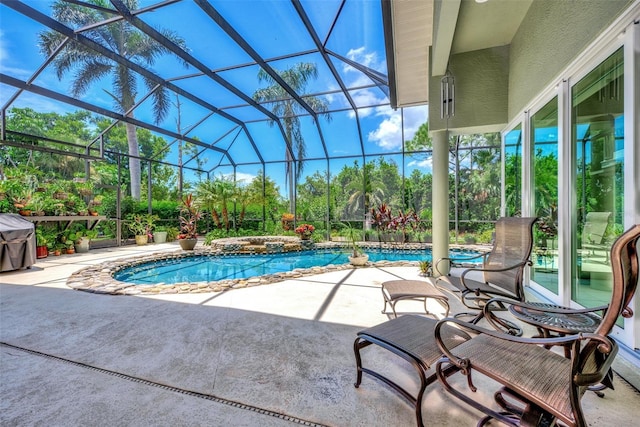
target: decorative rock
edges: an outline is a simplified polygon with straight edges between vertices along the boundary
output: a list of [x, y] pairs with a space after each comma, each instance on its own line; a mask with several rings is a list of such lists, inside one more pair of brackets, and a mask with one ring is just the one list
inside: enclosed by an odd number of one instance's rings
[[[118, 295], [163, 294], [214, 292], [221, 292], [232, 289], [274, 283], [285, 280], [334, 271], [339, 271], [355, 268], [349, 264], [331, 265], [301, 269], [246, 279], [230, 279], [212, 282], [181, 283], [170, 285], [161, 283], [153, 285], [138, 285], [117, 281], [113, 277], [119, 270], [152, 261], [163, 260], [173, 263], [179, 263], [181, 259], [192, 256], [208, 256], [212, 258], [233, 254], [247, 254], [247, 248], [258, 247], [264, 252], [268, 248], [280, 251], [298, 250], [310, 245], [320, 248], [340, 249], [346, 245], [333, 242], [315, 244], [311, 241], [301, 241], [297, 237], [287, 236], [259, 236], [253, 237], [222, 239], [214, 242], [211, 248], [197, 246], [193, 251], [185, 252], [181, 250], [169, 252], [160, 252], [112, 261], [84, 268], [72, 274], [67, 281], [68, 286], [75, 289], [89, 292]], [[418, 266], [418, 262], [401, 261], [397, 262], [379, 261], [369, 264], [376, 267], [391, 266]], [[395, 251], [399, 249], [398, 244], [376, 243], [360, 243], [362, 249], [383, 247], [383, 249]], [[424, 250], [425, 244], [411, 244], [403, 246], [415, 250]]]

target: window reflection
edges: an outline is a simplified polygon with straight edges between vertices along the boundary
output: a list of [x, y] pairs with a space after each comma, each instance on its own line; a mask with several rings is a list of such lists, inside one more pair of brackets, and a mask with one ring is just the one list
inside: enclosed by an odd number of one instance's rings
[[584, 306], [595, 306], [609, 301], [611, 289], [611, 267], [608, 255], [612, 242], [623, 231], [623, 195], [624, 101], [623, 78], [623, 51], [620, 49], [572, 87], [573, 142], [575, 146], [576, 198], [574, 254], [576, 268], [572, 285], [572, 299]]
[[557, 96], [531, 116], [531, 139], [533, 147], [532, 163], [534, 194], [534, 211], [539, 220], [535, 228], [533, 255], [534, 261], [531, 277], [538, 283], [556, 294], [558, 293], [558, 166], [558, 111]]

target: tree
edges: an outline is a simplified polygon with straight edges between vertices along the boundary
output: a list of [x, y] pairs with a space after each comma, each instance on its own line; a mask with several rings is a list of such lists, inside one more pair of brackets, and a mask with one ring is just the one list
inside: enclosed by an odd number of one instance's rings
[[[71, 39], [54, 58], [53, 65], [60, 80], [68, 72], [75, 70], [71, 91], [72, 96], [78, 97], [86, 93], [92, 84], [110, 75], [113, 83], [112, 92], [104, 90], [113, 99], [117, 109], [130, 118], [134, 117], [133, 109], [138, 94], [136, 74], [124, 65], [119, 64]], [[167, 48], [148, 36], [140, 32], [125, 19], [84, 31], [82, 35], [102, 45], [107, 46], [121, 56], [143, 66], [152, 66], [159, 56], [170, 52]], [[53, 17], [64, 24], [76, 28], [113, 18], [113, 14], [106, 11], [111, 5], [107, 0], [87, 0], [87, 2], [106, 9], [87, 7], [58, 0], [53, 5]], [[138, 143], [135, 124], [126, 123], [131, 183], [131, 195], [135, 200], [140, 200], [141, 174]], [[155, 123], [162, 122], [170, 107], [169, 94], [163, 86], [151, 93]], [[44, 31], [39, 34], [41, 53], [51, 56], [66, 38], [63, 34], [53, 31]], [[184, 49], [186, 48], [184, 40], [168, 30], [159, 30], [164, 36]], [[134, 10], [138, 8], [138, 0], [123, 0], [127, 7]], [[150, 91], [157, 86], [155, 82], [143, 77], [146, 86]]]
[[375, 173], [375, 163], [366, 163], [363, 168], [357, 168], [357, 162], [353, 162], [356, 169], [355, 179], [348, 184], [346, 188], [347, 193], [350, 194], [348, 201], [348, 211], [354, 215], [361, 213], [367, 214], [373, 206], [380, 205], [385, 201], [385, 194], [387, 194], [387, 189], [386, 185], [380, 178], [380, 173]]
[[199, 182], [196, 187], [196, 196], [210, 212], [218, 228], [224, 227], [227, 232], [230, 228], [228, 210], [228, 204], [234, 200], [236, 188], [232, 177], [226, 177], [222, 175], [211, 180]]
[[318, 220], [325, 220], [328, 207], [330, 216], [335, 209], [332, 203], [327, 207], [327, 183], [328, 175], [327, 171], [317, 171], [312, 175], [307, 176], [304, 182], [298, 185], [297, 197], [298, 211], [303, 220], [307, 221]]
[[266, 214], [272, 222], [274, 224], [280, 221], [279, 213], [281, 209], [284, 209], [284, 203], [280, 195], [280, 191], [277, 185], [269, 176], [265, 176], [261, 170], [257, 175], [247, 186], [247, 190], [255, 197], [254, 201], [260, 204], [264, 209]]
[[[12, 140], [23, 142], [32, 142], [40, 137], [69, 142], [84, 146], [88, 140], [92, 139], [92, 133], [91, 129], [94, 123], [94, 119], [89, 112], [79, 111], [60, 114], [52, 112], [48, 113], [41, 113], [29, 108], [12, 108], [7, 115], [7, 127], [13, 131], [35, 136], [35, 138], [21, 135], [11, 135]], [[3, 156], [7, 164], [15, 166], [20, 165], [26, 166], [35, 165], [42, 172], [50, 175], [55, 173], [61, 177], [73, 177], [74, 173], [84, 170], [84, 161], [77, 156], [69, 155], [55, 155], [35, 150], [26, 150], [10, 147], [5, 147]], [[37, 145], [44, 145], [51, 148], [73, 151], [66, 146], [49, 141], [37, 141]], [[75, 152], [84, 151], [75, 148]]]
[[[286, 165], [285, 166], [289, 196], [290, 211], [295, 212], [295, 197], [294, 193], [295, 183], [300, 178], [303, 168], [303, 163], [306, 156], [306, 145], [300, 127], [299, 115], [307, 113], [305, 109], [281, 86], [263, 69], [260, 69], [258, 76], [259, 82], [265, 82], [270, 86], [257, 90], [252, 97], [259, 102], [267, 102], [272, 104], [272, 113], [282, 119], [285, 130], [285, 137], [291, 145], [297, 159], [297, 171], [295, 175], [295, 181], [292, 165], [293, 160], [288, 149], [285, 153]], [[316, 63], [299, 63], [283, 71], [277, 71], [280, 77], [298, 94], [303, 93], [311, 79], [316, 79], [318, 75]], [[323, 113], [329, 121], [331, 116], [326, 112], [328, 108], [328, 104], [325, 100], [311, 96], [300, 96], [316, 113]], [[270, 125], [275, 124], [271, 120]]]
[[[405, 141], [405, 151], [408, 153], [423, 151], [432, 149], [432, 140], [428, 133], [429, 131], [429, 126], [427, 121], [419, 127], [414, 136], [411, 140]], [[415, 154], [409, 154], [412, 156], [419, 154], [417, 153]]]
[[[147, 129], [141, 128], [136, 128], [136, 133], [139, 155], [144, 158], [160, 160], [167, 156], [166, 145], [166, 140], [159, 136], [155, 135]], [[127, 152], [128, 146], [128, 134], [126, 126], [119, 124], [112, 127], [103, 136], [105, 145], [107, 149], [105, 153], [105, 161], [113, 165], [117, 165], [117, 156], [113, 153], [123, 153]], [[174, 178], [173, 168], [158, 162], [151, 163], [153, 181], [152, 192], [152, 198], [156, 199], [171, 198], [176, 195], [171, 194], [170, 184], [173, 182]], [[101, 134], [112, 122], [108, 119], [100, 119], [96, 121], [96, 131]], [[141, 182], [140, 189], [146, 190], [148, 180], [140, 174], [141, 178]], [[119, 185], [126, 184], [126, 177], [122, 176], [123, 183], [113, 182], [103, 182], [106, 184], [115, 184]], [[122, 167], [128, 169], [130, 165], [123, 164]]]

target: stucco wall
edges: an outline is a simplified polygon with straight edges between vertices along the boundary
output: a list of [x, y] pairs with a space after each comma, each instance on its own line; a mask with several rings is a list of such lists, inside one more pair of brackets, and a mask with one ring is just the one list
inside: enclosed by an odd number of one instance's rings
[[[455, 79], [455, 116], [449, 120], [449, 129], [463, 129], [467, 132], [482, 131], [489, 131], [486, 125], [494, 125], [498, 130], [507, 123], [509, 52], [508, 46], [504, 46], [453, 55], [450, 59], [449, 68]], [[442, 76], [431, 77], [429, 87], [430, 110], [429, 115], [429, 126], [430, 130], [444, 129], [446, 125], [445, 121], [440, 119], [440, 81]]]
[[513, 39], [510, 50], [509, 95], [508, 115], [510, 121], [529, 102], [540, 92], [571, 62], [581, 54], [584, 50], [633, 0], [535, 0]]

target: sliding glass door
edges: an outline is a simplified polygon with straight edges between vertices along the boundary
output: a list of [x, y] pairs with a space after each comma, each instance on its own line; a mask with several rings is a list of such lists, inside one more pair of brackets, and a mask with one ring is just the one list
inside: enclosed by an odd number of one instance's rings
[[609, 302], [611, 294], [611, 267], [608, 254], [613, 241], [623, 230], [624, 164], [624, 108], [623, 51], [622, 47], [574, 85], [571, 90], [572, 132], [572, 142], [574, 146], [575, 196], [572, 254], [574, 269], [571, 287], [571, 299], [581, 305], [589, 307]]
[[533, 265], [531, 272], [531, 279], [550, 291], [557, 295], [558, 291], [558, 167], [559, 154], [558, 148], [558, 97], [554, 98], [532, 115], [530, 119], [530, 135], [532, 146], [532, 154], [531, 158], [534, 194], [533, 209], [535, 215], [539, 220], [534, 230]]

